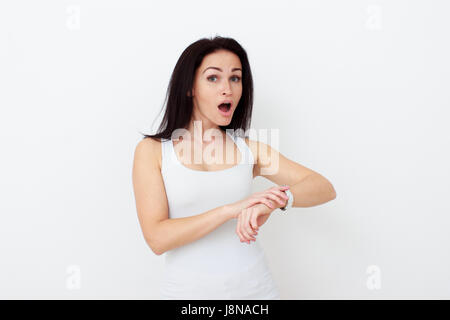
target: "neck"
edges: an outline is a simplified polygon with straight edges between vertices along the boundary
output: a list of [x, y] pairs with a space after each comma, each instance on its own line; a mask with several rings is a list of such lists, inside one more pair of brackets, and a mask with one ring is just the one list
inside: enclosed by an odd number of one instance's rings
[[213, 124], [205, 125], [205, 121], [197, 120], [191, 120], [187, 129], [189, 131], [190, 135], [192, 141], [201, 142], [208, 142], [212, 141], [211, 139], [223, 137], [223, 131], [217, 125]]

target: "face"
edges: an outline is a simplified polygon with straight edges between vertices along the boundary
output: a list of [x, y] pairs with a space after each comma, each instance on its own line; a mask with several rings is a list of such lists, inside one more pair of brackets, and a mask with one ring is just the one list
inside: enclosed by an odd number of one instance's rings
[[[216, 128], [219, 126], [226, 126], [231, 122], [233, 114], [240, 99], [242, 94], [242, 68], [240, 60], [236, 54], [225, 50], [221, 50], [205, 56], [200, 66], [196, 71], [192, 93], [193, 99], [193, 117], [191, 124], [195, 120], [201, 120], [203, 129]], [[231, 107], [227, 113], [222, 111], [217, 107], [225, 100], [231, 101]]]

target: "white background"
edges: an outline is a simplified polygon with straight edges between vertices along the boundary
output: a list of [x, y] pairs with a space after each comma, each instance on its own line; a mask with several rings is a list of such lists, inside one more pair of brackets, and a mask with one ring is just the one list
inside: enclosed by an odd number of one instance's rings
[[[337, 190], [337, 199], [317, 207], [292, 209], [286, 217], [276, 210], [258, 235], [284, 299], [375, 299], [450, 298], [449, 174], [450, 38], [449, 2], [443, 1], [316, 1], [116, 1], [9, 1], [0, 3], [0, 143], [0, 299], [103, 299], [157, 299], [164, 256], [156, 256], [144, 242], [137, 217], [131, 177], [134, 148], [141, 138], [139, 132], [154, 133], [172, 70], [183, 49], [198, 39], [218, 35], [235, 38], [247, 51], [254, 76], [255, 96], [252, 129], [280, 128], [279, 151], [285, 156], [326, 176]], [[260, 176], [254, 180], [255, 193], [274, 185]]]

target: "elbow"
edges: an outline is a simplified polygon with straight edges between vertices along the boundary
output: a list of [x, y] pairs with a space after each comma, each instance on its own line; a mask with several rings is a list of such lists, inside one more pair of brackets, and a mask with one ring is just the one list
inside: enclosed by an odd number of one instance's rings
[[322, 196], [329, 201], [336, 199], [337, 194], [331, 182], [322, 176], [321, 177], [323, 181], [321, 188]]
[[154, 254], [158, 256], [162, 255], [164, 253], [164, 249], [163, 251], [160, 247], [154, 245], [147, 242], [148, 245]]
[[332, 200], [336, 199], [337, 195], [335, 189], [334, 191], [334, 187], [332, 191], [332, 196], [331, 200]]
[[332, 184], [330, 184], [331, 190], [331, 199], [329, 200], [333, 200], [336, 199], [337, 195], [335, 190]]
[[153, 225], [149, 225], [145, 228], [142, 228], [142, 232], [145, 242], [155, 255], [159, 256], [163, 254], [166, 250], [165, 238], [158, 224], [151, 224]]
[[152, 252], [158, 256], [162, 255], [165, 251], [164, 249], [163, 251], [160, 241], [156, 241], [155, 239], [147, 237], [145, 237], [145, 240], [148, 246], [152, 251]]
[[154, 246], [151, 246], [149, 243], [149, 246], [152, 251], [155, 255], [159, 256], [163, 254], [163, 251], [158, 248]]

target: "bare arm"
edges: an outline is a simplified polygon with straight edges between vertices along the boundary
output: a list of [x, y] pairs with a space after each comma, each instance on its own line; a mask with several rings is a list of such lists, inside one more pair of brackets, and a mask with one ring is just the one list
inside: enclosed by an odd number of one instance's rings
[[203, 237], [213, 231], [218, 227], [232, 218], [226, 206], [221, 206], [200, 214], [192, 216], [180, 218], [167, 219], [159, 222], [156, 228], [156, 236], [159, 240], [156, 252], [158, 255], [175, 248], [187, 244]]
[[168, 209], [167, 198], [158, 160], [161, 148], [160, 144], [149, 137], [139, 142], [135, 151], [133, 169], [133, 184], [136, 201], [136, 206], [141, 229], [146, 242], [155, 254], [160, 255], [167, 251], [194, 241], [205, 236], [227, 221], [236, 217], [240, 210], [238, 203], [218, 207], [197, 215], [188, 217], [169, 219], [168, 214]]

